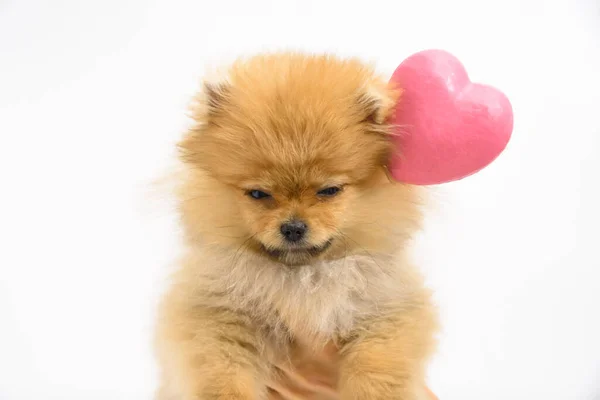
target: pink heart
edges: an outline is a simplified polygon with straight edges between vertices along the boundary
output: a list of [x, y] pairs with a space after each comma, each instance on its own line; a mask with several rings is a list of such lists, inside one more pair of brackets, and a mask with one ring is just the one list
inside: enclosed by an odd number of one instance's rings
[[403, 93], [390, 122], [397, 126], [394, 138], [398, 150], [393, 156], [389, 165], [392, 176], [398, 181], [421, 185], [437, 184], [461, 179], [479, 171], [496, 159], [506, 146], [511, 136], [513, 125], [512, 107], [507, 97], [497, 89], [481, 84], [471, 83], [463, 66], [454, 56], [442, 50], [426, 50], [410, 56], [394, 72], [391, 82], [402, 89]]

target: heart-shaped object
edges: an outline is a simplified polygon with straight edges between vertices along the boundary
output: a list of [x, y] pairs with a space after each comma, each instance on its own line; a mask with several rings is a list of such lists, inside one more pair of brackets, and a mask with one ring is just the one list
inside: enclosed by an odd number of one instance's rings
[[397, 150], [393, 155], [389, 166], [392, 176], [398, 181], [420, 185], [438, 184], [458, 180], [477, 172], [491, 163], [505, 148], [511, 136], [513, 127], [513, 116], [511, 104], [503, 93], [492, 87], [471, 82], [463, 66], [453, 55], [441, 50], [426, 50], [410, 56], [396, 69], [391, 79], [392, 84], [402, 89], [403, 93], [390, 121], [396, 127], [394, 138]]

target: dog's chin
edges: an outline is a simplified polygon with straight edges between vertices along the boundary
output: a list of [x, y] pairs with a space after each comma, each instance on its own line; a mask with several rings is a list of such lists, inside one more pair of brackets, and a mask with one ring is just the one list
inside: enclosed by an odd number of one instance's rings
[[274, 248], [261, 245], [262, 253], [269, 258], [290, 266], [309, 264], [324, 254], [330, 249], [333, 240], [330, 239], [320, 245], [312, 246], [293, 246], [282, 248]]

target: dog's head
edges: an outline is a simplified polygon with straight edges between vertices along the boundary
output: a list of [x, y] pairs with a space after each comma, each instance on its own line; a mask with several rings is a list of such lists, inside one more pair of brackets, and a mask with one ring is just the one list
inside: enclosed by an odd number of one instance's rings
[[216, 83], [206, 83], [194, 113], [196, 124], [180, 143], [182, 158], [190, 170], [181, 195], [181, 208], [189, 239], [224, 245], [236, 245], [241, 250], [253, 251], [289, 265], [305, 264], [321, 258], [337, 258], [354, 252], [393, 251], [421, 222], [415, 188], [390, 181], [385, 168], [391, 151], [390, 128], [385, 122], [397, 100], [398, 93], [373, 74], [372, 70], [356, 60], [341, 60], [333, 57], [281, 54], [261, 56], [239, 61], [232, 66], [226, 79]]

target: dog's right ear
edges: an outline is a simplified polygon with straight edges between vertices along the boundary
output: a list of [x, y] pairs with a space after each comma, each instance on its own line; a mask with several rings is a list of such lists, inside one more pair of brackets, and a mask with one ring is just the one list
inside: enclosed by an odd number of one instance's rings
[[219, 82], [213, 82], [205, 81], [202, 85], [201, 89], [190, 105], [190, 112], [189, 116], [194, 120], [202, 125], [207, 123], [215, 116], [224, 110], [228, 103], [231, 89], [229, 83], [223, 81]]
[[231, 89], [230, 84], [224, 81], [213, 83], [215, 82], [204, 81], [201, 89], [190, 104], [188, 116], [195, 122], [188, 130], [179, 142], [177, 146], [179, 150], [181, 159], [186, 162], [198, 163], [207, 157], [201, 152], [205, 147], [206, 133], [206, 128], [216, 123], [215, 117], [224, 111], [229, 101]]
[[205, 103], [207, 110], [209, 114], [217, 113], [222, 110], [225, 106], [227, 102], [230, 91], [229, 84], [224, 82], [212, 83], [214, 82], [204, 82], [203, 87], [203, 92], [205, 99]]

